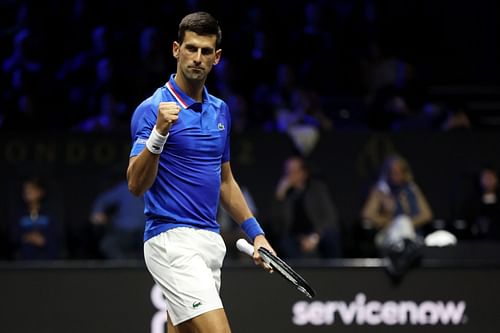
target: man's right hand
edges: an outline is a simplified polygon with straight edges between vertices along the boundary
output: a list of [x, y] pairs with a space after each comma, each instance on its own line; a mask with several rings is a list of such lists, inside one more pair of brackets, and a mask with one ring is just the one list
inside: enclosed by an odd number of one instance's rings
[[177, 121], [179, 117], [179, 113], [181, 110], [180, 106], [175, 102], [161, 102], [159, 105], [156, 126], [156, 130], [162, 135], [167, 135], [173, 123]]
[[24, 235], [23, 236], [23, 242], [31, 244], [37, 247], [42, 247], [45, 245], [46, 241], [45, 237], [40, 232], [36, 231], [31, 231]]
[[275, 196], [278, 201], [283, 201], [285, 198], [287, 193], [291, 186], [290, 182], [287, 176], [285, 174], [280, 180], [278, 184], [275, 192]]

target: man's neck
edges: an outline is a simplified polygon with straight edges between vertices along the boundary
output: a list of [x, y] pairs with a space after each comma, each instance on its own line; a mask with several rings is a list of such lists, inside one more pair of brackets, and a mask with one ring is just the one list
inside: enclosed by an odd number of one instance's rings
[[177, 73], [174, 78], [175, 82], [180, 89], [190, 97], [198, 102], [202, 102], [203, 98], [203, 91], [205, 80], [201, 81], [188, 80], [181, 74]]

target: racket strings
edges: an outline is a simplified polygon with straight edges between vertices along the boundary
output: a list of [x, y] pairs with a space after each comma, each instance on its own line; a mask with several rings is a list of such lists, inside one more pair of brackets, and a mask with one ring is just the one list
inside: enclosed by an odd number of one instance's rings
[[296, 286], [299, 291], [300, 291], [310, 298], [312, 298], [315, 296], [315, 292], [303, 278], [297, 273], [285, 262], [280, 258], [274, 255], [265, 248], [260, 248], [259, 252], [264, 261], [270, 265], [274, 269], [279, 272], [282, 276]]

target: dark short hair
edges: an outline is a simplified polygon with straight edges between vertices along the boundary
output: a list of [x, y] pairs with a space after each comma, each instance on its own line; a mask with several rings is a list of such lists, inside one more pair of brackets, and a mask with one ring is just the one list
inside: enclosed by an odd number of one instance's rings
[[210, 14], [206, 12], [197, 12], [186, 15], [181, 21], [179, 25], [178, 36], [178, 41], [181, 45], [185, 36], [185, 31], [190, 31], [194, 32], [199, 35], [216, 35], [216, 46], [217, 50], [220, 47], [222, 36], [221, 30], [217, 20]]
[[301, 170], [309, 174], [311, 171], [311, 166], [309, 161], [305, 159], [302, 155], [297, 154], [293, 154], [286, 159], [287, 162], [291, 160], [297, 160], [300, 164]]
[[489, 171], [495, 174], [499, 173], [498, 172], [497, 166], [493, 162], [489, 161], [484, 163], [483, 163], [480, 168], [480, 171]]
[[42, 190], [44, 190], [46, 189], [46, 185], [44, 180], [36, 176], [31, 176], [31, 177], [24, 179], [23, 184], [29, 184], [33, 185], [38, 188]]

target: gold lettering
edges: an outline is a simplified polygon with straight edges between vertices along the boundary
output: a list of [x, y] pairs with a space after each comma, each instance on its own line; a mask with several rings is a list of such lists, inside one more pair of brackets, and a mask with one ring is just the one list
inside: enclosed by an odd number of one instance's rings
[[43, 143], [37, 143], [35, 146], [35, 160], [38, 161], [42, 161], [51, 163], [55, 161], [56, 159], [56, 148], [55, 144]]
[[93, 156], [96, 162], [100, 164], [107, 164], [111, 162], [115, 159], [116, 155], [116, 148], [113, 144], [109, 143], [103, 143], [96, 146], [95, 147], [93, 152]]
[[85, 144], [78, 142], [70, 142], [66, 147], [66, 157], [68, 164], [77, 164], [83, 162], [86, 157], [87, 153], [87, 150]]

